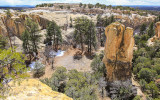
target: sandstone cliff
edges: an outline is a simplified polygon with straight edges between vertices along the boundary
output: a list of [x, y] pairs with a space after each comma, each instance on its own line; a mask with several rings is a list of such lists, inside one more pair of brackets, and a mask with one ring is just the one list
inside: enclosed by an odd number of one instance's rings
[[110, 83], [111, 82], [118, 80], [126, 80], [131, 78], [131, 64], [133, 56], [133, 50], [134, 42], [133, 33], [133, 29], [128, 27], [126, 29], [124, 25], [123, 25], [118, 22], [115, 22], [108, 26], [105, 31], [106, 38], [105, 49], [104, 51], [105, 55], [103, 59], [103, 61], [105, 64], [107, 71], [107, 79]]
[[31, 18], [33, 20], [38, 23], [38, 24], [41, 29], [45, 29], [47, 25], [48, 21], [49, 22], [48, 20], [44, 18], [39, 16], [40, 15], [32, 14], [22, 14], [18, 15], [14, 15], [9, 19], [6, 21], [4, 20], [6, 20], [6, 16], [5, 15], [1, 15], [0, 20], [0, 34], [6, 35], [7, 34], [6, 27], [7, 25], [10, 34], [16, 35], [16, 36], [20, 37], [23, 32], [24, 32], [25, 28], [25, 21], [27, 18]]
[[73, 100], [73, 99], [68, 97], [65, 95], [64, 94], [53, 91], [52, 90], [51, 88], [46, 85], [35, 79], [30, 79], [26, 80], [23, 80], [19, 86], [17, 81], [16, 83], [10, 82], [9, 84], [11, 87], [12, 88], [9, 93], [12, 95], [8, 97], [7, 96], [6, 100]]

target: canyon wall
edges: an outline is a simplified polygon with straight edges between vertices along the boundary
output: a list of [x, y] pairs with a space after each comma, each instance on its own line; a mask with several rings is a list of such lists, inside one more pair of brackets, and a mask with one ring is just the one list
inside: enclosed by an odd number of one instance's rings
[[133, 29], [128, 27], [126, 29], [125, 26], [118, 22], [115, 22], [108, 26], [105, 31], [106, 39], [104, 54], [105, 54], [103, 60], [104, 63], [106, 67], [107, 71], [107, 81], [111, 82], [120, 80], [124, 81], [123, 80], [131, 79], [131, 72], [133, 53], [134, 40], [133, 35]]
[[47, 27], [47, 23], [50, 21], [44, 18], [39, 16], [40, 15], [32, 14], [22, 14], [17, 16], [15, 15], [14, 15], [6, 21], [6, 17], [5, 15], [1, 15], [0, 20], [0, 34], [3, 34], [4, 36], [7, 35], [6, 25], [8, 28], [8, 30], [11, 35], [15, 35], [19, 37], [20, 37], [23, 32], [24, 32], [25, 28], [25, 21], [27, 18], [31, 18], [33, 20], [38, 23], [38, 24], [41, 29], [45, 29]]

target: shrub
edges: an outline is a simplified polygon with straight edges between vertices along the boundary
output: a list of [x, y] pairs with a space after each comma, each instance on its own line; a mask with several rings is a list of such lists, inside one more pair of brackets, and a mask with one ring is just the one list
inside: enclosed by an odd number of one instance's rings
[[128, 80], [123, 82], [121, 81], [116, 81], [111, 84], [110, 92], [111, 96], [112, 99], [121, 100], [129, 100], [133, 99], [133, 97], [137, 94], [136, 89], [136, 88], [132, 86], [132, 84], [130, 80]]
[[154, 71], [148, 68], [142, 68], [139, 73], [139, 77], [140, 79], [144, 79], [145, 81], [149, 83], [149, 82], [153, 80], [154, 75]]
[[37, 78], [38, 78], [44, 75], [45, 73], [45, 67], [40, 61], [36, 61], [34, 67], [33, 72], [33, 76]]

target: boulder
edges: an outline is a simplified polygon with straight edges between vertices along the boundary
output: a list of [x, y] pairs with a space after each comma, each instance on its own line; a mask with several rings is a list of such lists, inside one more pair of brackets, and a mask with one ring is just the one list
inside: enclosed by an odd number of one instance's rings
[[125, 26], [118, 22], [115, 22], [108, 26], [105, 31], [106, 39], [104, 54], [105, 54], [103, 60], [104, 63], [106, 67], [107, 71], [107, 80], [110, 82], [122, 80], [126, 80], [130, 79], [132, 75], [131, 76], [131, 72], [133, 53], [134, 42], [133, 33], [133, 29], [128, 27], [126, 29]]
[[48, 86], [45, 84], [44, 84], [37, 79], [26, 79], [28, 80], [24, 80], [20, 81], [20, 85], [19, 83], [18, 85], [19, 82], [15, 82], [15, 84], [13, 81], [9, 83], [9, 84], [11, 88], [8, 94], [11, 94], [5, 99], [8, 100], [73, 100], [72, 98], [68, 97], [64, 94], [58, 92], [52, 91], [52, 89]]

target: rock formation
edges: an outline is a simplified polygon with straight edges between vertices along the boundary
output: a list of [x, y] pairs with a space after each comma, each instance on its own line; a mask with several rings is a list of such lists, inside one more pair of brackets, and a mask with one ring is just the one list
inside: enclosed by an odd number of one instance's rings
[[134, 42], [133, 33], [133, 29], [128, 27], [125, 30], [125, 26], [118, 22], [115, 22], [108, 26], [105, 31], [106, 38], [105, 49], [104, 51], [105, 55], [103, 59], [103, 61], [106, 67], [107, 71], [107, 81], [111, 82], [120, 80], [121, 81], [126, 80], [131, 78], [131, 68], [132, 64], [131, 64], [133, 56], [133, 50]]
[[157, 22], [156, 24], [155, 33], [156, 37], [160, 39], [160, 22]]
[[20, 84], [19, 86], [18, 82], [14, 83], [15, 82], [10, 82], [9, 85], [11, 86], [11, 90], [10, 90], [9, 94], [12, 94], [5, 99], [8, 100], [73, 100], [73, 99], [68, 97], [65, 95], [64, 94], [53, 91], [52, 90], [50, 87], [35, 79], [29, 79], [27, 80], [23, 80]]
[[151, 46], [153, 45], [155, 41], [160, 39], [160, 22], [158, 22], [154, 25], [156, 26], [155, 29], [155, 36], [154, 36], [148, 40], [148, 44], [146, 45]]
[[4, 20], [6, 20], [6, 16], [5, 15], [1, 15], [0, 20], [0, 34], [6, 35], [7, 34], [6, 27], [7, 25], [10, 34], [16, 35], [16, 36], [20, 37], [23, 32], [24, 32], [25, 28], [25, 21], [27, 18], [31, 18], [33, 20], [38, 23], [38, 24], [41, 29], [45, 29], [47, 25], [47, 24], [49, 21], [47, 19], [43, 18], [38, 15], [32, 14], [27, 14], [29, 15], [25, 14], [22, 14], [18, 16], [15, 15], [11, 17], [11, 18], [6, 21]]

